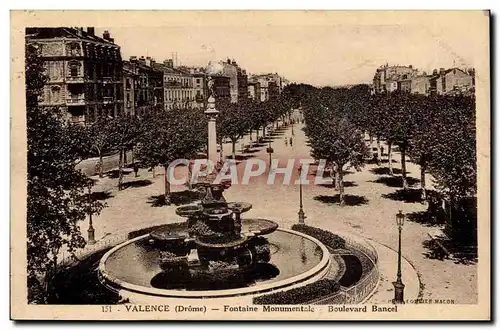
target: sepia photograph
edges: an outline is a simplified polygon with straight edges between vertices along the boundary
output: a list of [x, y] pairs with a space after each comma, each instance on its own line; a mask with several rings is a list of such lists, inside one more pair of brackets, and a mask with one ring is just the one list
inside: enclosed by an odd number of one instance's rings
[[407, 320], [490, 320], [490, 11], [11, 11], [11, 313], [11, 320]]

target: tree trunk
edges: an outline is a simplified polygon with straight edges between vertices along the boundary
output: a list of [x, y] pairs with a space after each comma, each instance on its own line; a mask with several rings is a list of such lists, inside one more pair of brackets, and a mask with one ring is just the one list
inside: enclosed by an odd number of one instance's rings
[[338, 169], [337, 173], [338, 177], [339, 192], [339, 196], [340, 206], [344, 206], [345, 205], [344, 194], [344, 190], [343, 175], [342, 170], [343, 166], [339, 166]]
[[164, 178], [164, 200], [166, 205], [170, 205], [170, 184], [168, 179], [168, 175], [167, 171], [168, 167], [167, 165], [164, 165], [164, 169], [165, 173]]
[[224, 160], [223, 145], [222, 139], [219, 144], [220, 148], [219, 155], [219, 160], [222, 161]]
[[339, 181], [338, 168], [335, 164], [333, 165], [332, 166], [333, 175], [334, 181], [334, 189], [338, 191], [339, 187]]
[[118, 182], [118, 190], [122, 190], [123, 176], [123, 170], [122, 172], [123, 166], [123, 148], [121, 148], [119, 154], [119, 165], [118, 172], [119, 170], [118, 177], [119, 175]]
[[388, 159], [389, 169], [389, 173], [392, 177], [394, 175], [393, 171], [392, 160], [392, 144], [389, 140], [388, 145]]
[[406, 175], [406, 164], [405, 159], [406, 153], [405, 148], [400, 147], [401, 153], [401, 161], [402, 177], [403, 189], [406, 190], [409, 188]]
[[155, 166], [153, 166], [152, 169], [152, 177], [155, 178]]
[[425, 183], [426, 178], [425, 173], [426, 169], [426, 165], [424, 161], [422, 161], [420, 165], [420, 176], [421, 194], [421, 200], [422, 202], [426, 200], [426, 181]]
[[255, 143], [259, 143], [259, 130], [257, 127], [256, 132], [256, 138]]
[[103, 178], [103, 157], [100, 149], [98, 150], [99, 156], [99, 171], [98, 169], [99, 174], [99, 178]]
[[382, 156], [381, 149], [381, 144], [380, 139], [381, 138], [377, 137], [377, 153], [379, 161], [380, 161]]
[[231, 140], [232, 142], [232, 159], [235, 160], [236, 152], [236, 140]]
[[123, 164], [125, 165], [123, 165], [124, 167], [127, 163], [127, 150], [128, 149], [124, 148], [123, 155]]

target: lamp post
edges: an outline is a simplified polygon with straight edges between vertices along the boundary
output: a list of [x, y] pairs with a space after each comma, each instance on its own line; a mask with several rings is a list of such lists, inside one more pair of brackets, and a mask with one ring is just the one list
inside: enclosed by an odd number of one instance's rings
[[89, 210], [88, 215], [89, 213], [89, 227], [87, 231], [88, 233], [88, 241], [87, 243], [91, 245], [96, 243], [95, 238], [95, 231], [93, 227], [92, 218], [92, 199], [91, 195], [92, 191], [92, 187], [93, 183], [90, 179], [88, 182], [88, 194]]
[[302, 164], [300, 164], [298, 169], [299, 177], [299, 196], [300, 204], [298, 214], [298, 220], [299, 224], [305, 224], [305, 218], [306, 218], [305, 214], [303, 210], [302, 185], [301, 170], [302, 172]]
[[396, 217], [396, 221], [398, 228], [399, 235], [398, 248], [398, 260], [397, 279], [393, 284], [395, 291], [395, 295], [392, 303], [399, 304], [404, 304], [404, 289], [405, 285], [402, 283], [401, 276], [401, 235], [402, 229], [404, 222], [405, 216], [400, 209]]
[[269, 170], [271, 171], [272, 155], [272, 154], [274, 151], [274, 150], [271, 145], [271, 142], [269, 142], [269, 145], [267, 149], [266, 150], [266, 151], [269, 155]]

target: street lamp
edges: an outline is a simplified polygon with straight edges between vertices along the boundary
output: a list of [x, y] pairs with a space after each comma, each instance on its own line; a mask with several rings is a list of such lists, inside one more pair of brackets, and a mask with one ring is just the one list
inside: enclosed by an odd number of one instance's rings
[[302, 187], [302, 182], [301, 178], [302, 164], [300, 164], [298, 169], [299, 177], [299, 193], [300, 205], [298, 213], [299, 224], [305, 224], [305, 218], [306, 218], [305, 214], [303, 210], [303, 206]]
[[92, 187], [93, 183], [91, 179], [88, 182], [88, 192], [89, 212], [88, 210], [89, 218], [89, 227], [87, 231], [88, 231], [88, 241], [87, 243], [91, 245], [96, 243], [95, 238], [95, 231], [93, 227], [92, 220], [92, 199], [91, 195], [92, 191]]
[[271, 142], [269, 142], [269, 145], [267, 149], [266, 150], [266, 151], [269, 155], [269, 170], [271, 171], [272, 154], [274, 151], [274, 150], [271, 145]]
[[398, 228], [399, 235], [398, 248], [398, 262], [397, 279], [393, 284], [395, 291], [395, 295], [392, 303], [399, 304], [404, 304], [404, 289], [405, 285], [402, 283], [401, 276], [401, 235], [402, 229], [404, 222], [405, 216], [400, 209], [396, 217], [396, 221]]

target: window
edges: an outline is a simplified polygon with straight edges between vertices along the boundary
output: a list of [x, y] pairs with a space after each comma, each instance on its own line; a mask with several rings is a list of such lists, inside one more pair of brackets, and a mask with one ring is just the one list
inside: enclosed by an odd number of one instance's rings
[[77, 77], [79, 74], [79, 68], [78, 64], [73, 62], [74, 63], [70, 63], [70, 76], [73, 77]]
[[70, 55], [72, 56], [76, 56], [80, 55], [80, 47], [78, 43], [72, 43], [69, 45], [70, 51]]
[[60, 100], [60, 87], [58, 86], [53, 86], [51, 89], [51, 94], [52, 92], [51, 98], [53, 102], [59, 102]]

